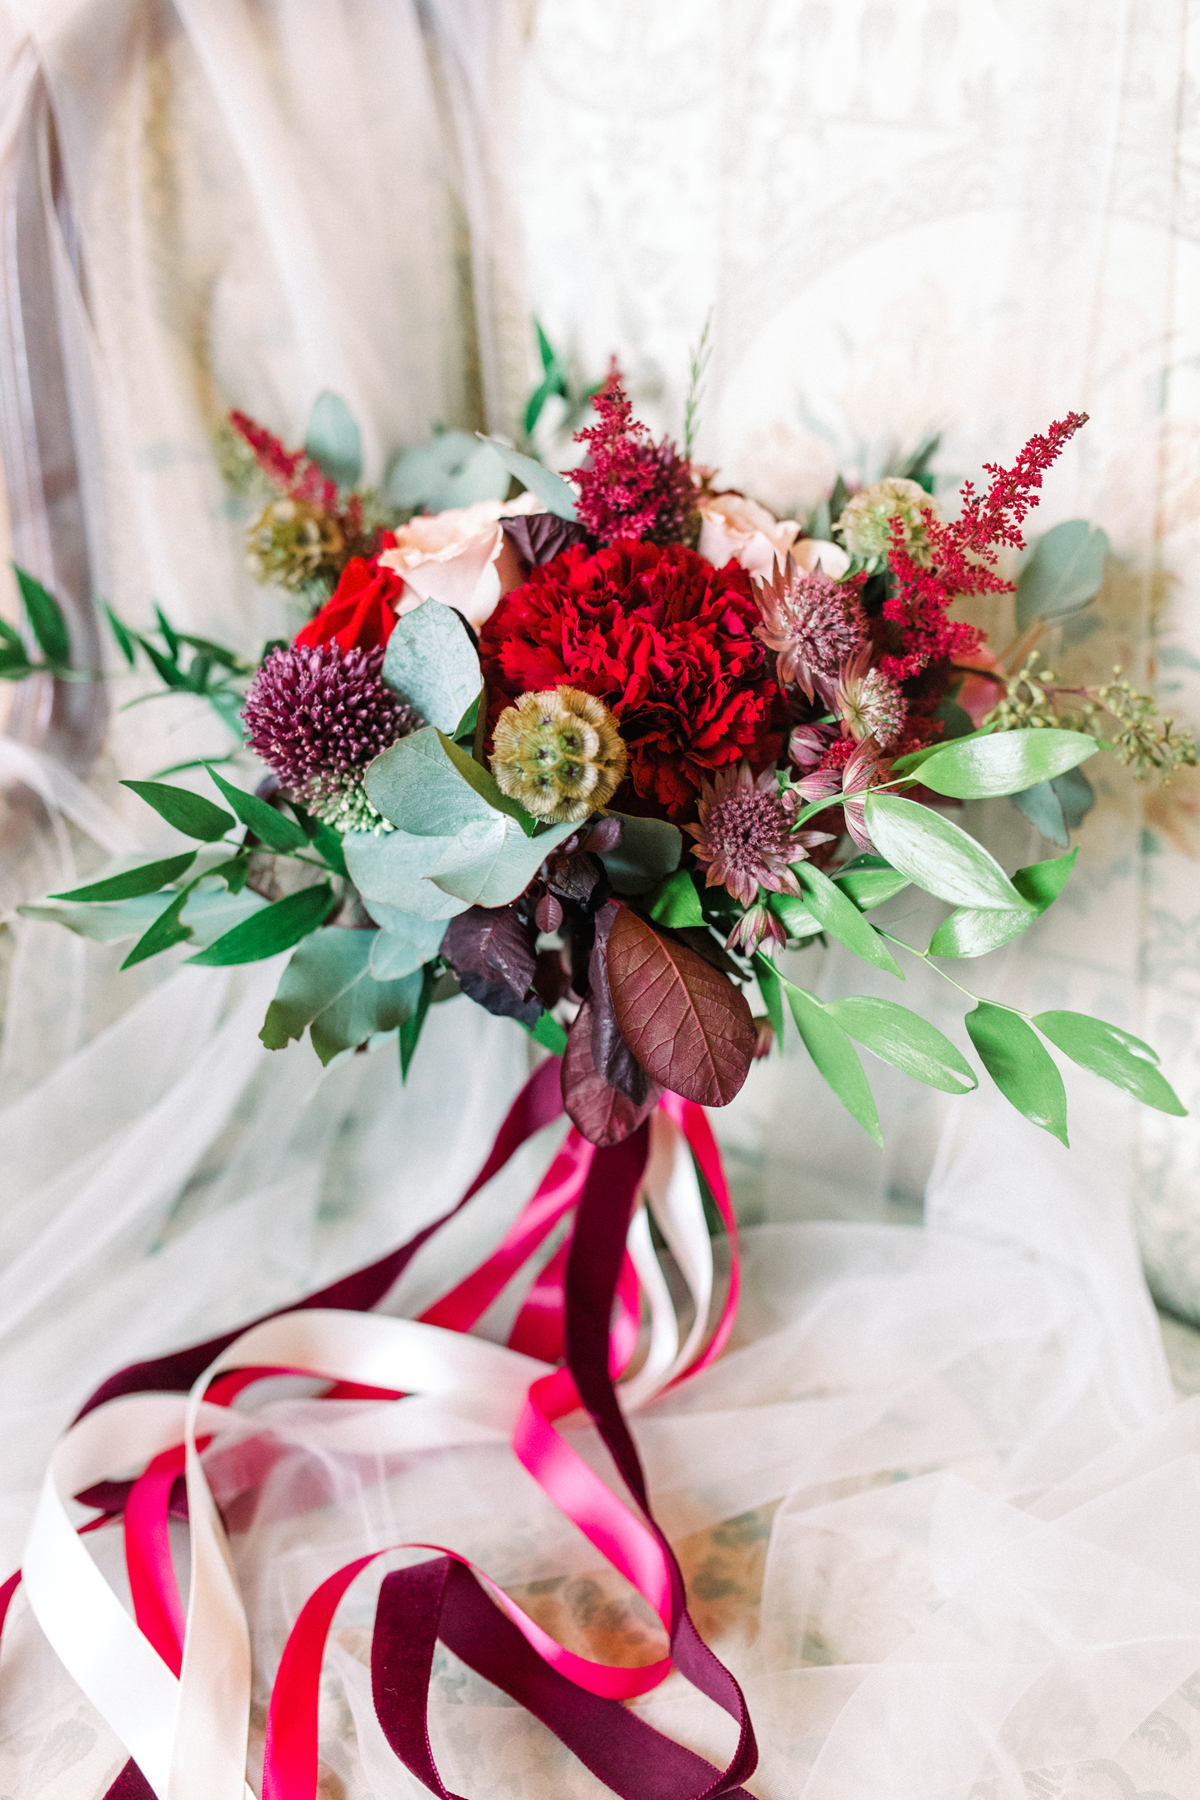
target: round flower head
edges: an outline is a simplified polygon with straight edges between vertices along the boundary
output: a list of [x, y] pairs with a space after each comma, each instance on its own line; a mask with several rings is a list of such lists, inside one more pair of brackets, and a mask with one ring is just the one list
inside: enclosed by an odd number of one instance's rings
[[832, 698], [832, 706], [852, 738], [860, 741], [871, 736], [881, 748], [887, 748], [899, 737], [907, 712], [906, 702], [897, 685], [878, 669], [869, 667], [870, 648], [866, 645], [842, 670]]
[[754, 634], [777, 654], [777, 675], [783, 685], [797, 684], [811, 701], [816, 687], [834, 681], [842, 665], [858, 651], [864, 639], [855, 588], [832, 580], [819, 565], [810, 573], [802, 573], [789, 553], [782, 568], [776, 560], [770, 580], [762, 582], [756, 592], [764, 620]]
[[369, 763], [385, 749], [418, 727], [421, 721], [380, 679], [384, 649], [343, 651], [334, 641], [320, 646], [277, 649], [256, 673], [242, 713], [249, 744], [276, 773], [286, 791], [316, 816], [344, 831], [390, 829], [367, 798], [362, 780]]
[[338, 518], [315, 503], [300, 499], [284, 498], [270, 503], [249, 530], [247, 538], [247, 565], [257, 581], [301, 591], [323, 574], [336, 569], [346, 544]]
[[754, 907], [760, 889], [799, 896], [800, 886], [790, 864], [806, 859], [809, 844], [826, 840], [822, 834], [792, 832], [799, 801], [791, 789], [779, 796], [775, 770], [767, 770], [756, 780], [745, 760], [735, 769], [722, 770], [712, 784], [705, 782], [701, 794], [698, 823], [682, 827], [696, 839], [693, 853], [699, 863], [707, 865], [706, 886], [722, 886], [746, 907]]
[[860, 491], [847, 503], [838, 520], [837, 529], [851, 555], [869, 564], [883, 565], [891, 544], [891, 523], [894, 517], [901, 521], [907, 553], [919, 566], [929, 566], [930, 554], [926, 528], [927, 517], [941, 518], [941, 507], [917, 482], [901, 477], [889, 477]]
[[581, 822], [611, 799], [627, 772], [627, 755], [614, 718], [602, 702], [579, 689], [565, 686], [522, 696], [502, 712], [494, 729], [491, 768], [503, 793], [520, 802], [535, 817], [554, 822]]

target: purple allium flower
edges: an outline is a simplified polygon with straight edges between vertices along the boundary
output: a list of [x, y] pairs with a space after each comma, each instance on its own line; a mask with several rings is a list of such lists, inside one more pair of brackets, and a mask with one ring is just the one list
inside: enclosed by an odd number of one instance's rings
[[332, 641], [321, 646], [278, 649], [260, 667], [251, 685], [242, 714], [249, 744], [276, 773], [285, 789], [317, 816], [346, 830], [379, 828], [382, 822], [367, 798], [361, 781], [367, 765], [381, 752], [418, 727], [421, 721], [380, 679], [384, 649], [344, 651]]
[[699, 822], [682, 827], [697, 840], [692, 854], [707, 867], [706, 886], [722, 885], [746, 907], [754, 907], [760, 888], [799, 896], [801, 889], [789, 864], [806, 859], [808, 845], [827, 840], [825, 833], [792, 833], [799, 802], [792, 789], [778, 796], [775, 770], [767, 770], [756, 781], [746, 761], [736, 767], [720, 771], [713, 784], [704, 783], [699, 804]]
[[817, 685], [828, 685], [863, 644], [863, 627], [855, 586], [832, 580], [819, 565], [811, 573], [802, 572], [789, 554], [782, 569], [776, 561], [771, 578], [756, 587], [764, 621], [754, 634], [778, 655], [778, 678], [784, 686], [796, 682], [811, 702]]

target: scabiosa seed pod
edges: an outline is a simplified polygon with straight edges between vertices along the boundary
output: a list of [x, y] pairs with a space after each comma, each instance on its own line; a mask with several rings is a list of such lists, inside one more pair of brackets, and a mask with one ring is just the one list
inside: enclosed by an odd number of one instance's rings
[[323, 574], [337, 570], [346, 544], [338, 518], [318, 505], [301, 499], [285, 498], [271, 502], [247, 531], [247, 564], [254, 578], [262, 584], [276, 584], [294, 592], [304, 590]]
[[801, 571], [789, 553], [782, 568], [776, 559], [770, 579], [758, 584], [757, 596], [764, 620], [754, 634], [777, 655], [777, 676], [783, 685], [797, 684], [811, 702], [818, 683], [823, 686], [835, 680], [841, 668], [861, 647], [864, 637], [863, 621], [857, 602], [857, 585], [832, 580], [819, 565], [810, 574]]
[[854, 495], [841, 513], [836, 529], [849, 553], [867, 563], [882, 564], [892, 543], [892, 519], [900, 520], [906, 552], [919, 567], [927, 567], [931, 559], [931, 549], [926, 528], [928, 517], [940, 520], [941, 510], [937, 501], [916, 482], [902, 477], [888, 477]]
[[493, 736], [492, 770], [503, 793], [523, 804], [534, 816], [552, 822], [580, 822], [609, 801], [627, 772], [627, 754], [614, 718], [602, 702], [579, 689], [565, 686], [522, 696], [499, 716]]
[[276, 773], [286, 791], [316, 816], [342, 831], [391, 829], [367, 798], [362, 782], [366, 768], [378, 754], [420, 726], [420, 718], [380, 680], [384, 649], [344, 651], [332, 641], [322, 646], [277, 649], [255, 674], [242, 714], [249, 744]]

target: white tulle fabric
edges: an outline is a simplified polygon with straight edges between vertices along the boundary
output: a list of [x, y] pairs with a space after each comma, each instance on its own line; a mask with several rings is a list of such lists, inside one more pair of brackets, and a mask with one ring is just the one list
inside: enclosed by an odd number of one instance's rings
[[[1004, 6], [622, 4], [542, 0], [519, 82], [519, 22], [503, 6], [66, 2], [11, 10], [14, 42], [30, 34], [54, 100], [87, 283], [61, 311], [79, 400], [98, 420], [85, 473], [98, 584], [136, 622], [155, 595], [178, 622], [252, 648], [288, 621], [245, 576], [208, 435], [224, 405], [240, 404], [294, 438], [321, 387], [342, 391], [363, 421], [370, 475], [431, 421], [513, 423], [528, 364], [502, 152], [518, 97], [525, 122], [519, 184], [535, 308], [593, 378], [616, 346], [668, 424], [686, 348], [716, 298], [716, 345], [702, 450], [786, 512], [829, 472], [946, 424], [943, 470], [962, 474], [1072, 405], [1094, 413], [1077, 455], [1046, 487], [1046, 521], [1087, 510], [1103, 519], [1121, 556], [1105, 603], [1114, 624], [1074, 647], [1086, 668], [1165, 666], [1186, 712], [1199, 659], [1192, 552], [1200, 519], [1189, 88], [1197, 26], [1175, 0]], [[1174, 1402], [1129, 1223], [1131, 1199], [1185, 1224], [1197, 1158], [1194, 1126], [1133, 1115], [1116, 1094], [1071, 1080], [1070, 1154], [986, 1094], [943, 1102], [872, 1066], [889, 1150], [880, 1159], [791, 1046], [716, 1122], [747, 1230], [745, 1294], [736, 1340], [718, 1365], [635, 1415], [658, 1516], [677, 1544], [700, 1628], [745, 1683], [764, 1757], [749, 1789], [763, 1800], [1185, 1800], [1200, 1788], [1200, 1412]], [[0, 1216], [0, 1574], [18, 1563], [52, 1444], [88, 1391], [116, 1366], [231, 1327], [377, 1255], [448, 1205], [470, 1178], [529, 1063], [518, 1031], [461, 1001], [434, 1010], [406, 1089], [385, 1051], [322, 1072], [307, 1045], [268, 1055], [254, 1035], [278, 968], [218, 972], [155, 962], [119, 977], [121, 949], [18, 924], [0, 1075], [5, 1196]], [[474, 1558], [574, 1649], [629, 1657], [651, 1642], [651, 1625], [498, 1443], [454, 1444], [368, 1463], [318, 1443], [316, 1401], [275, 1400], [273, 1458], [252, 1503], [235, 1456], [213, 1455], [209, 1475], [229, 1523], [255, 1656], [251, 1783], [272, 1672], [303, 1598], [334, 1567], [376, 1545], [430, 1536]], [[1068, 899], [979, 978], [992, 997], [1096, 1010], [1154, 1038], [1190, 1102], [1196, 1061], [1192, 785], [1144, 817], [1128, 783], [1106, 774]], [[59, 824], [39, 886], [168, 839], [114, 781], [225, 746], [212, 718], [173, 699], [115, 714], [103, 763], [88, 788], [17, 746], [2, 771], [46, 796]], [[0, 1652], [0, 1793], [59, 1800], [99, 1797], [126, 1753], [47, 1648], [19, 1598]], [[541, 1728], [448, 1657], [438, 1657], [430, 1726], [447, 1785], [475, 1800], [584, 1800], [599, 1788]], [[421, 1793], [383, 1744], [370, 1699], [368, 1640], [375, 1582], [366, 1575], [337, 1615], [322, 1705], [322, 1796], [347, 1800]], [[388, 1310], [415, 1315], [501, 1236], [553, 1148], [540, 1141], [408, 1271]], [[727, 1723], [674, 1678], [637, 1706], [661, 1729], [719, 1756]], [[971, 818], [1010, 867], [1045, 853], [1015, 812]], [[820, 992], [871, 991], [870, 971], [816, 951], [798, 967]], [[124, 1591], [118, 1532], [84, 1540], [118, 1592]], [[962, 1011], [916, 972], [920, 1003], [957, 1034]], [[930, 920], [901, 896], [892, 927], [920, 944]], [[514, 1295], [484, 1321], [502, 1339]]]

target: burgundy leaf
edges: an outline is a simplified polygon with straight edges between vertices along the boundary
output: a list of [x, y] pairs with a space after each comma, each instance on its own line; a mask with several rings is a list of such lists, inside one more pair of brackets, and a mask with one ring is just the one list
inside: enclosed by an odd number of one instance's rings
[[535, 978], [536, 960], [531, 931], [512, 907], [493, 909], [474, 906], [450, 921], [440, 952], [457, 974], [461, 989], [488, 1011], [533, 1025], [542, 1012], [538, 1001], [525, 999]]
[[598, 821], [589, 834], [587, 840], [588, 848], [599, 855], [613, 852], [620, 844], [623, 833], [623, 824], [621, 819], [613, 815], [608, 815]]
[[561, 950], [548, 949], [538, 952], [534, 984], [534, 991], [547, 1009], [552, 1009], [567, 994], [570, 984], [570, 973]]
[[560, 898], [584, 904], [590, 899], [603, 873], [603, 865], [587, 852], [552, 856], [545, 864], [546, 879], [551, 890]]
[[583, 1005], [570, 1030], [561, 1075], [564, 1104], [571, 1121], [589, 1141], [601, 1148], [618, 1143], [630, 1135], [654, 1109], [662, 1092], [660, 1085], [652, 1084], [644, 1101], [639, 1106], [609, 1085], [596, 1070], [592, 1057], [592, 1004], [590, 999]]
[[758, 1038], [745, 997], [718, 971], [678, 939], [662, 937], [632, 908], [621, 906], [608, 936], [607, 968], [618, 1029], [639, 1063], [659, 1083], [695, 1103], [711, 1106], [728, 1104], [744, 1083]]
[[563, 908], [560, 900], [552, 894], [547, 893], [539, 900], [535, 912], [535, 920], [539, 931], [549, 934], [557, 931], [563, 920]]
[[675, 927], [672, 934], [685, 943], [716, 969], [736, 978], [740, 972], [737, 965], [706, 926]]
[[636, 1060], [621, 1034], [616, 1021], [606, 963], [608, 936], [619, 908], [610, 900], [595, 914], [595, 933], [589, 964], [592, 1060], [597, 1073], [611, 1086], [638, 1107], [644, 1102], [651, 1087], [650, 1077]]
[[537, 566], [547, 563], [567, 548], [586, 542], [587, 535], [581, 526], [550, 513], [532, 513], [503, 519], [504, 532], [525, 562], [531, 566]]

